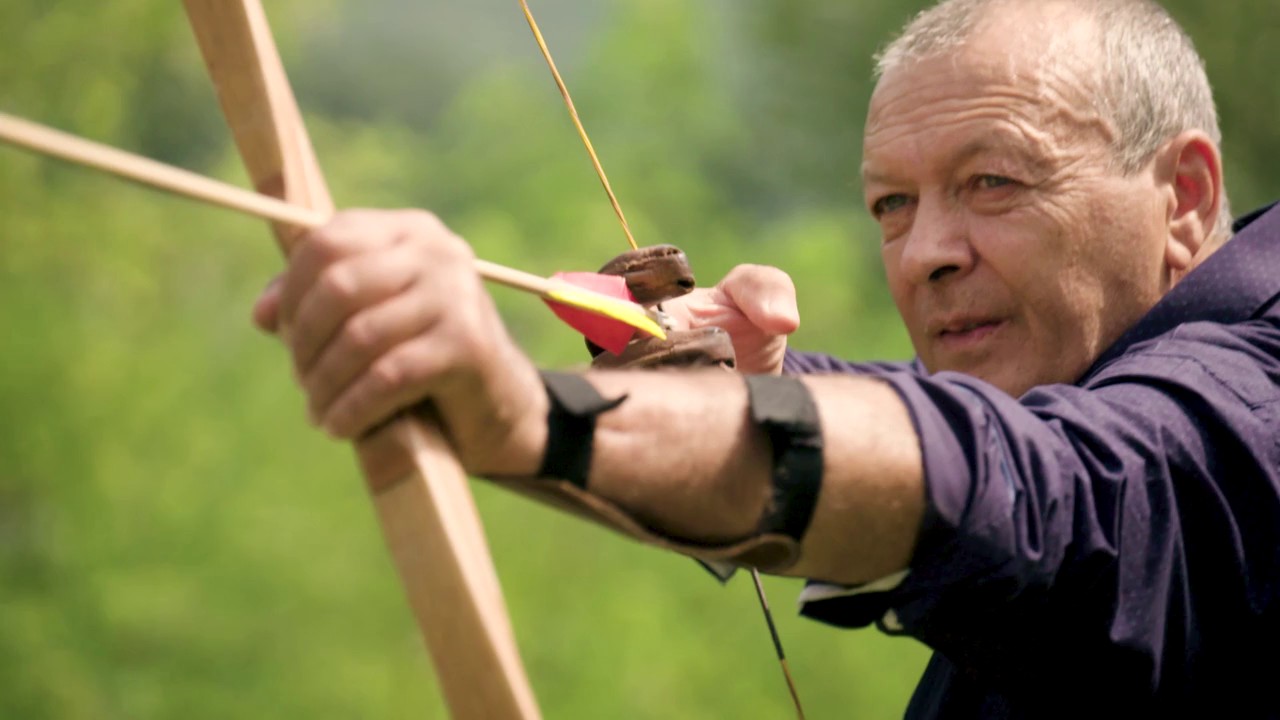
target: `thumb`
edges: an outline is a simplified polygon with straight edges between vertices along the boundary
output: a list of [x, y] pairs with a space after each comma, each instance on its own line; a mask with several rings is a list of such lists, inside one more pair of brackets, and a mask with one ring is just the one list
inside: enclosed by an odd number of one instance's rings
[[799, 315], [794, 284], [789, 276], [780, 269], [768, 266], [745, 264], [733, 268], [716, 287], [726, 296], [752, 324], [768, 335], [788, 335], [799, 327]]

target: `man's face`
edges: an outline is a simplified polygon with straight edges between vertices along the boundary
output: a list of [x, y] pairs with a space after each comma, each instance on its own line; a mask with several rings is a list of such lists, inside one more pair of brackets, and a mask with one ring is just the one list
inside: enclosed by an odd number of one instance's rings
[[1016, 396], [1036, 385], [1076, 380], [1102, 351], [1157, 301], [1172, 283], [1166, 263], [1168, 197], [1149, 168], [1126, 177], [1111, 168], [1111, 127], [1089, 105], [1089, 29], [1084, 24], [1026, 23], [1011, 18], [987, 24], [963, 49], [947, 55], [908, 63], [885, 75], [873, 96], [864, 141], [863, 176], [867, 205], [882, 227], [882, 253], [891, 292], [919, 356], [930, 372], [953, 370], [979, 377]]

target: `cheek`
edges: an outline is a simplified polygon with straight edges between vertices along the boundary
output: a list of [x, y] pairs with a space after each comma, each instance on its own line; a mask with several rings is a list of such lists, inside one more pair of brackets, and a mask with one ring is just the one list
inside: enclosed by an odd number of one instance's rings
[[1026, 369], [1026, 387], [1039, 384], [1075, 382], [1110, 341], [1106, 317], [1112, 311], [1107, 305], [1105, 292], [1096, 274], [1077, 265], [1036, 278], [1025, 289], [1024, 301], [1027, 342], [1019, 351], [1023, 358], [1021, 365]]
[[1081, 257], [1070, 252], [1068, 247], [1058, 246], [1056, 252], [1028, 253], [1020, 266], [1014, 291], [1023, 309], [1035, 343], [1041, 351], [1062, 352], [1064, 348], [1077, 347], [1096, 330], [1099, 313], [1103, 310], [1101, 286], [1097, 275]]
[[1092, 230], [1078, 239], [1081, 249], [1077, 284], [1081, 289], [1079, 301], [1086, 311], [1097, 313], [1093, 323], [1098, 342], [1112, 341], [1119, 332], [1146, 312], [1163, 295], [1166, 272], [1163, 235], [1160, 225], [1162, 213], [1156, 198], [1116, 182], [1118, 186], [1104, 198], [1095, 198], [1093, 215], [1089, 219]]
[[902, 243], [892, 243], [881, 246], [882, 267], [885, 273], [886, 283], [892, 299], [909, 331], [913, 331], [912, 301], [911, 297], [912, 291], [911, 284], [907, 282], [900, 268], [901, 256], [900, 248]]
[[1062, 211], [1048, 210], [1024, 214], [1018, 218], [1006, 217], [1001, 223], [991, 223], [978, 231], [983, 239], [983, 260], [1007, 294], [1022, 330], [1017, 353], [1023, 356], [1022, 364], [1042, 364], [1075, 352], [1097, 322], [1089, 319], [1097, 313], [1097, 279], [1082, 269], [1089, 264], [1080, 254], [1078, 246], [1060, 219]]

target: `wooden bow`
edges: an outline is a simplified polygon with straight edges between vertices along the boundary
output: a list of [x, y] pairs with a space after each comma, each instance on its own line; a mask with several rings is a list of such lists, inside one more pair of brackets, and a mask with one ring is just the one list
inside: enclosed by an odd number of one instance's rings
[[[514, 635], [466, 476], [428, 411], [396, 419], [355, 446], [387, 543], [431, 657], [446, 703], [455, 718], [540, 718], [540, 714], [516, 647]], [[183, 0], [229, 126], [257, 191], [328, 215], [334, 208], [286, 77], [259, 0]], [[276, 223], [272, 228], [286, 257], [303, 234], [297, 228]]]

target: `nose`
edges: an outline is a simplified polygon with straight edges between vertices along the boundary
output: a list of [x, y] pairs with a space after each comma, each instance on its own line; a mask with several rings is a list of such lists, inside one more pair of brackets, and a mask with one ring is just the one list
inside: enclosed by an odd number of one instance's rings
[[974, 264], [974, 254], [965, 220], [961, 209], [949, 203], [927, 200], [922, 197], [918, 202], [911, 228], [902, 245], [899, 261], [903, 277], [914, 284], [939, 283], [949, 277], [958, 277], [968, 272]]

